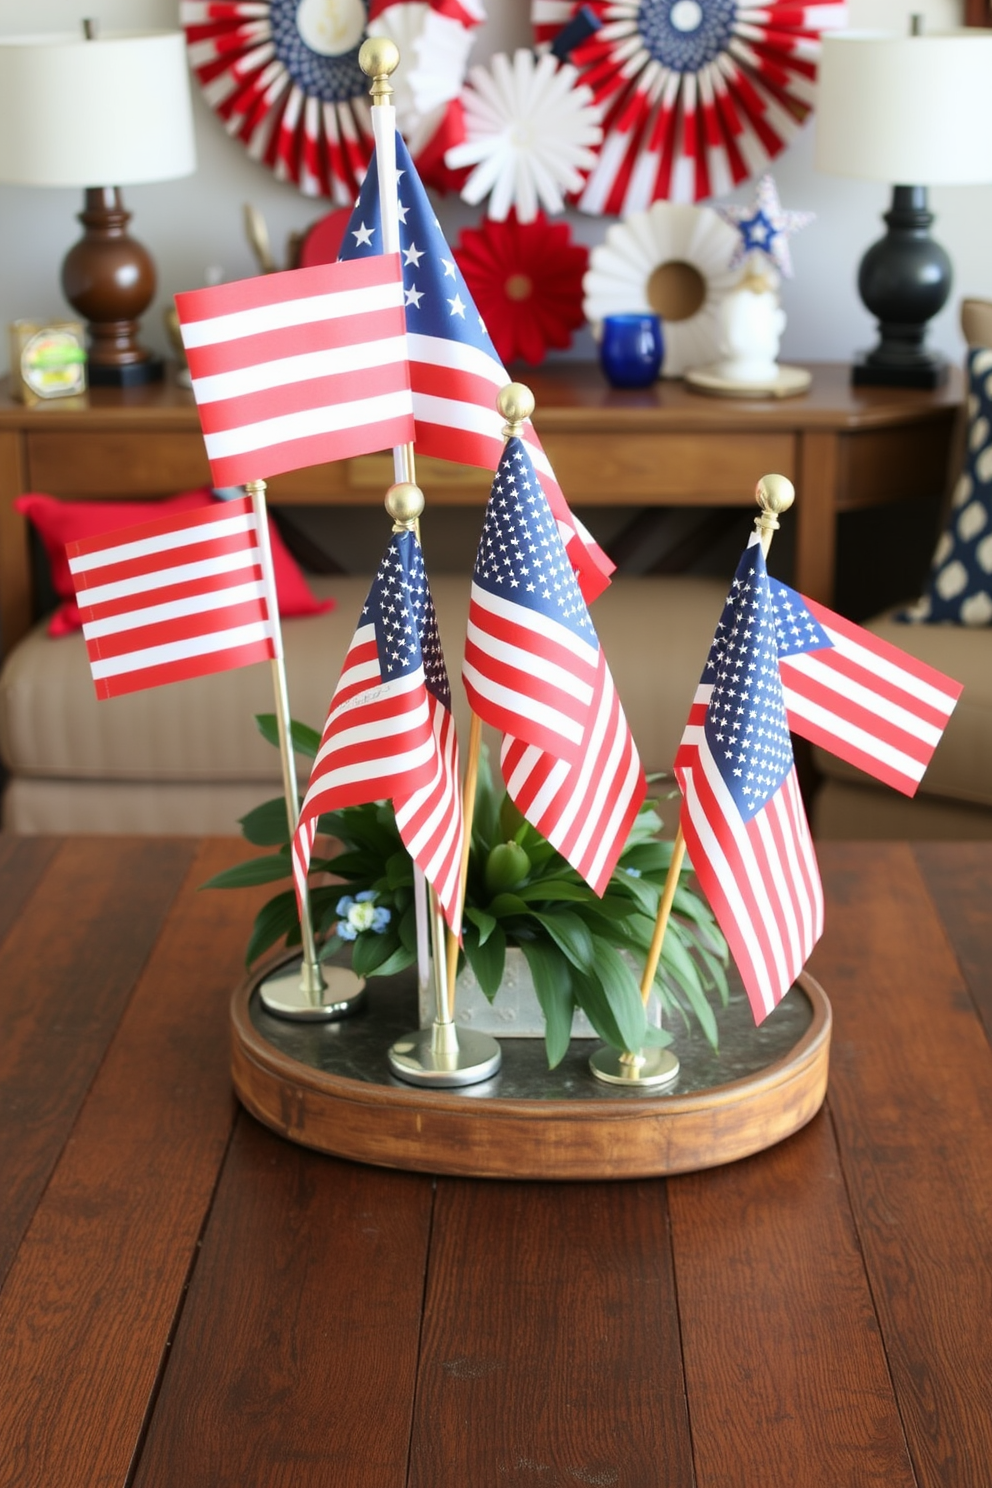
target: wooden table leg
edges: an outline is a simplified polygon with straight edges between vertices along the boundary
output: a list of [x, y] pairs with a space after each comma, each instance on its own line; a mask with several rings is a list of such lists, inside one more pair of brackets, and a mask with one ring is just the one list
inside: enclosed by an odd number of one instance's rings
[[27, 526], [24, 518], [12, 508], [12, 501], [23, 492], [26, 473], [20, 433], [0, 431], [0, 647], [5, 655], [30, 627], [32, 616], [32, 601]]

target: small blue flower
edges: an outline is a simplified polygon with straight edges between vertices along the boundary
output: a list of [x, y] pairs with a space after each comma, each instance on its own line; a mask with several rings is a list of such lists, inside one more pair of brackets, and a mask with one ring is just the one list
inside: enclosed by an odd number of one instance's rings
[[343, 941], [354, 941], [359, 934], [367, 930], [380, 934], [385, 930], [391, 919], [390, 909], [375, 905], [376, 891], [361, 891], [355, 897], [345, 895], [337, 902], [336, 911], [340, 918], [337, 927], [337, 934]]
[[633, 867], [624, 867], [622, 871], [632, 878], [640, 878], [642, 875], [642, 871]]

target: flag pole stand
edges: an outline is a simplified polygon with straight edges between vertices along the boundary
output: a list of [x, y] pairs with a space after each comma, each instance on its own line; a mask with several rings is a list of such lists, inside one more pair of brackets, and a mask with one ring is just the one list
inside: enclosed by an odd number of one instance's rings
[[[418, 1030], [395, 1041], [388, 1051], [388, 1063], [393, 1074], [408, 1083], [437, 1088], [461, 1087], [487, 1080], [499, 1070], [502, 1059], [500, 1045], [490, 1035], [455, 1027], [448, 988], [445, 920], [435, 892], [432, 887], [429, 896], [435, 1002], [435, 1018], [430, 1028]], [[421, 489], [410, 481], [401, 481], [391, 486], [386, 496], [386, 507], [394, 522], [394, 530], [415, 532], [425, 503]]]
[[[301, 927], [302, 955], [299, 962], [292, 962], [259, 984], [259, 997], [266, 1010], [278, 1017], [302, 1021], [330, 1021], [355, 1013], [365, 1000], [364, 981], [348, 968], [334, 967], [326, 974], [317, 957], [308, 890], [305, 885], [301, 900]], [[251, 498], [255, 514], [261, 562], [271, 609], [276, 655], [271, 664], [285, 803], [290, 839], [296, 830], [299, 813], [299, 792], [291, 730], [291, 715], [269, 537], [264, 480], [246, 482], [245, 491]]]
[[[663, 1048], [646, 1048], [636, 1052], [622, 1051], [603, 1045], [590, 1056], [589, 1065], [593, 1074], [604, 1083], [628, 1086], [656, 1087], [674, 1082], [680, 1071], [679, 1061], [671, 1051]], [[685, 855], [685, 841], [680, 824], [673, 846], [673, 852], [657, 914], [654, 932], [646, 960], [640, 988], [643, 1004], [647, 1006], [656, 973]], [[760, 478], [754, 494], [761, 511], [755, 519], [755, 527], [765, 558], [768, 553], [772, 537], [780, 525], [777, 518], [794, 504], [795, 492], [792, 482], [780, 475], [770, 474]]]

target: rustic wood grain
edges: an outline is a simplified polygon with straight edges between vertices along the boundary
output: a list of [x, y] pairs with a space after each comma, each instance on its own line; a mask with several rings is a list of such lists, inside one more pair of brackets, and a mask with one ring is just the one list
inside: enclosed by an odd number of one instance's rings
[[245, 1115], [238, 1122], [133, 1488], [401, 1488], [405, 1484], [432, 1200], [431, 1180], [406, 1174], [370, 1171], [286, 1144]]
[[486, 1488], [503, 1484], [566, 1488], [592, 1484], [634, 1488], [693, 1483], [663, 1181], [560, 1187], [443, 1179], [438, 1183], [410, 1475], [410, 1488]]
[[803, 1487], [915, 1488], [830, 1124], [823, 1114], [802, 1132], [764, 1155], [703, 1174], [669, 1180], [673, 1243], [697, 1488], [750, 1488], [792, 1484]]
[[[94, 838], [67, 841], [53, 858], [44, 879], [44, 892], [23, 901], [0, 949], [0, 1085], [4, 1090], [3, 1139], [0, 1146], [0, 1279], [4, 1276], [65, 1141], [192, 857], [192, 844], [129, 839]], [[11, 872], [22, 855], [19, 849], [7, 866]]]
[[989, 1382], [992, 1377], [992, 1142], [992, 1053], [911, 850], [906, 844], [822, 844], [819, 854], [830, 905], [827, 932], [812, 961], [817, 975], [830, 989], [836, 1018], [829, 1097], [842, 1163], [913, 1464], [921, 1488], [987, 1484], [992, 1460], [992, 1413], [989, 1409]]
[[930, 896], [937, 908], [971, 996], [979, 1010], [987, 1036], [992, 1042], [992, 841], [953, 843], [917, 843], [913, 849]]
[[[47, 1102], [62, 1111], [62, 1085], [75, 1089], [92, 1071], [91, 1046], [104, 1050], [106, 1027], [95, 1037], [91, 1000], [113, 1005], [108, 988], [134, 979], [153, 932], [152, 919], [175, 892], [176, 869], [187, 867], [184, 884], [97, 1075], [0, 1293], [0, 1349], [4, 1381], [0, 1399], [0, 1460], [7, 1480], [21, 1488], [123, 1484], [149, 1405], [236, 1110], [227, 1070], [227, 1006], [258, 895], [198, 893], [197, 886], [240, 853], [237, 842], [208, 845], [189, 863], [195, 844], [146, 841], [89, 844], [78, 860], [70, 843], [46, 879], [48, 917], [42, 927], [30, 907], [19, 929], [40, 943], [36, 956], [46, 968], [54, 961], [65, 1029], [80, 1028], [78, 1038], [47, 1030], [60, 1058], [49, 1062]], [[19, 943], [12, 936], [3, 952], [8, 966]]]
[[760, 1151], [806, 1124], [821, 1106], [826, 1087], [830, 1036], [829, 1003], [812, 978], [799, 977], [813, 1008], [813, 1022], [787, 1055], [753, 1075], [721, 1086], [641, 1102], [622, 1098], [532, 1100], [502, 1097], [477, 1101], [453, 1091], [394, 1084], [373, 1085], [300, 1062], [272, 1046], [254, 1025], [249, 1014], [250, 991], [264, 966], [240, 988], [232, 1003], [232, 1075], [240, 1099], [253, 1114], [278, 1133], [313, 1148], [359, 1161], [456, 1176], [582, 1180], [638, 1178], [694, 1170]]
[[52, 837], [22, 837], [11, 834], [0, 834], [0, 943], [17, 922], [28, 900], [34, 892], [60, 845], [60, 839]]

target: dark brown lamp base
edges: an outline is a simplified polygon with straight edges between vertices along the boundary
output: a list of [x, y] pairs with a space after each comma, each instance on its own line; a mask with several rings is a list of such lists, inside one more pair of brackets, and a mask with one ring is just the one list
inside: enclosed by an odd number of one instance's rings
[[131, 216], [124, 208], [119, 188], [111, 187], [86, 188], [84, 209], [79, 218], [85, 228], [84, 236], [69, 250], [62, 267], [62, 290], [72, 307], [89, 322], [88, 374], [91, 385], [131, 386], [161, 379], [163, 362], [137, 340], [140, 316], [147, 310], [155, 293], [156, 277], [153, 260], [145, 247], [126, 232]]

